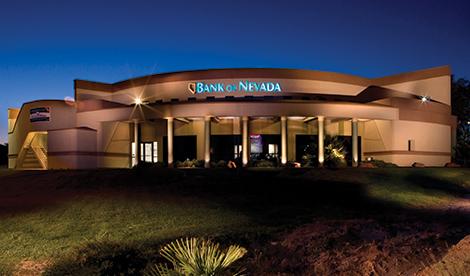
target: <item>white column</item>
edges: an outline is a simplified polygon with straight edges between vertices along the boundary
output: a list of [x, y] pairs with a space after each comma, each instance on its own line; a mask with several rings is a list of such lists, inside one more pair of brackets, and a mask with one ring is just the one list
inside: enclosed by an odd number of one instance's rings
[[243, 116], [245, 117], [242, 117], [242, 163], [244, 167], [248, 165], [249, 157], [249, 143], [248, 128], [249, 120], [247, 116]]
[[352, 123], [351, 127], [352, 131], [352, 165], [353, 167], [357, 167], [358, 165], [358, 122], [357, 118], [352, 118]]
[[210, 116], [206, 116], [204, 119], [204, 159], [205, 163], [204, 164], [205, 168], [209, 168], [210, 166], [210, 130], [211, 118]]
[[281, 162], [282, 164], [286, 164], [287, 162], [287, 116], [281, 116]]
[[318, 159], [319, 167], [323, 167], [324, 159], [324, 116], [318, 116], [317, 120], [318, 122]]
[[140, 149], [139, 124], [138, 120], [134, 120], [134, 146], [135, 158], [133, 166], [138, 165], [140, 161]]
[[170, 118], [167, 118], [167, 155], [168, 153], [167, 159], [168, 163], [168, 167], [173, 167], [173, 161], [174, 163], [173, 154], [173, 142], [174, 132], [173, 130], [174, 126], [173, 121], [174, 121], [172, 117], [168, 117]]

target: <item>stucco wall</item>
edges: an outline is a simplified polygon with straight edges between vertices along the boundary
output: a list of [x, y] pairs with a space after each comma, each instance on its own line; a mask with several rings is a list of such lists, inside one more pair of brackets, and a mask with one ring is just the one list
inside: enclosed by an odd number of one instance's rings
[[81, 128], [73, 128], [71, 129], [52, 130], [48, 131], [48, 165], [49, 169], [62, 169], [64, 168], [76, 169], [97, 168], [96, 134], [96, 130]]
[[[75, 127], [76, 122], [75, 117], [75, 106], [64, 101], [60, 100], [41, 100], [39, 101], [25, 103], [17, 114], [17, 118], [10, 118], [12, 124], [8, 136], [9, 164], [9, 168], [15, 168], [16, 164], [16, 159], [29, 132], [34, 131], [45, 131]], [[40, 107], [50, 107], [50, 121], [30, 122], [30, 109], [37, 108]]]
[[[412, 121], [390, 121], [372, 120], [365, 123], [364, 152], [365, 157], [370, 156], [380, 160], [389, 160], [401, 166], [409, 166], [415, 162], [420, 162], [430, 166], [441, 166], [450, 161], [451, 155], [451, 127], [447, 125]], [[408, 140], [412, 140], [412, 147], [409, 151]]]

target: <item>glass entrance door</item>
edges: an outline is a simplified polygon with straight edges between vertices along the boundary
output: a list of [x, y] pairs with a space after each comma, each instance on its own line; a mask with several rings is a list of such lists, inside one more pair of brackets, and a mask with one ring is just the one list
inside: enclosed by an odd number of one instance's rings
[[[158, 162], [158, 142], [142, 142], [144, 143], [140, 143], [140, 161], [154, 163]], [[135, 146], [134, 148], [135, 143], [133, 141], [132, 146], [132, 163], [135, 164]]]

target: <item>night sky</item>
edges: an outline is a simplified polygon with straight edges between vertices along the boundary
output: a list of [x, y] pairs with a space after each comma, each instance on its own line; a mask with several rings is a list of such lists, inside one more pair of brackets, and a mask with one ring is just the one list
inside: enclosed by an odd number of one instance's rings
[[114, 82], [138, 76], [162, 72], [197, 69], [240, 67], [270, 67], [312, 69], [346, 73], [369, 77], [375, 77], [449, 64], [456, 77], [470, 78], [470, 1], [423, 0], [393, 1], [254, 1], [175, 1], [98, 1], [15, 1], [1, 0], [0, 10], [0, 142], [5, 142], [7, 135], [7, 107], [20, 107], [23, 102], [39, 99], [62, 99], [67, 96], [73, 96], [73, 78], [108, 82]]

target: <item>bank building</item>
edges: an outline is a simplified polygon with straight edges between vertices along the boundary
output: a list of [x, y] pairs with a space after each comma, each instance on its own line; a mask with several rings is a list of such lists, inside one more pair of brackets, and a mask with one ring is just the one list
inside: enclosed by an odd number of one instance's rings
[[255, 160], [276, 160], [277, 167], [301, 161], [311, 144], [316, 166], [321, 166], [325, 160], [325, 137], [334, 136], [344, 142], [348, 166], [356, 166], [364, 160], [377, 159], [407, 167], [417, 161], [427, 166], [442, 166], [451, 160], [451, 149], [455, 142], [456, 119], [451, 113], [451, 72], [449, 66], [444, 66], [378, 78], [367, 78], [337, 73], [308, 70], [251, 68], [247, 69], [221, 69], [188, 71], [157, 74], [126, 80], [112, 84], [85, 80], [74, 80], [74, 100], [38, 100], [25, 103], [18, 109], [8, 108], [9, 169], [40, 169], [129, 168], [141, 162], [157, 163], [171, 167], [186, 160], [199, 160], [206, 168], [220, 161], [232, 161], [240, 166], [251, 166]]

